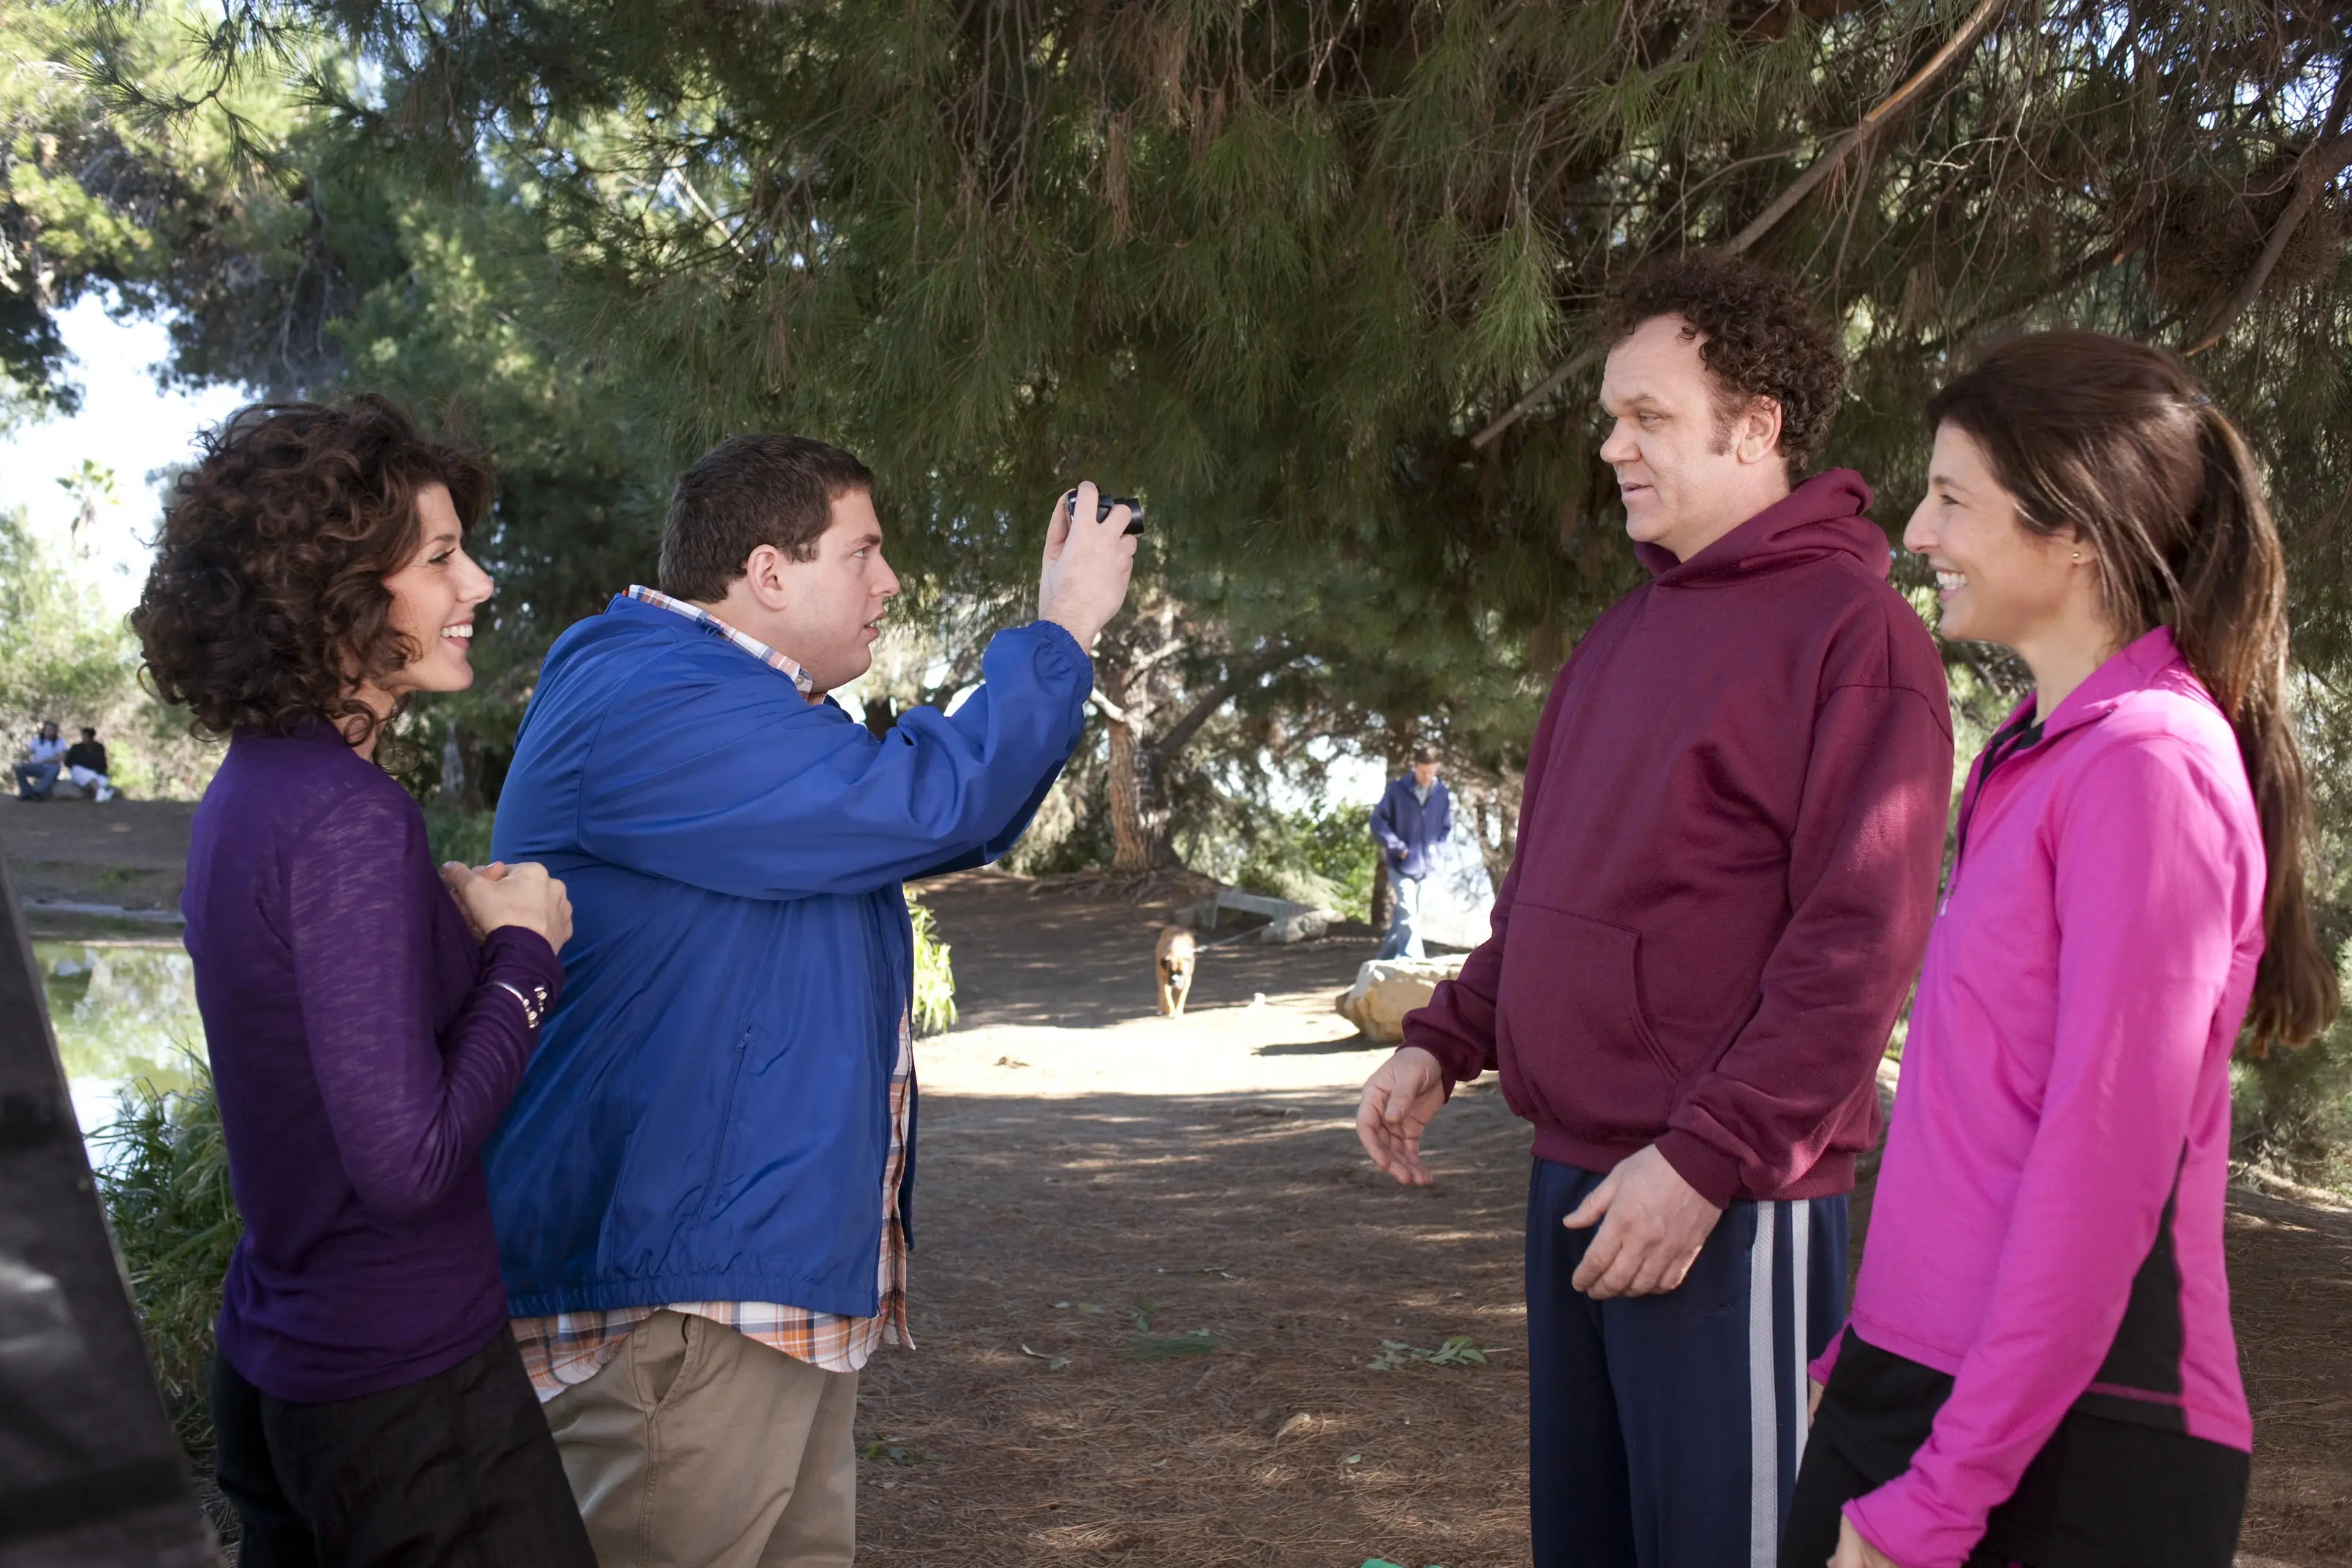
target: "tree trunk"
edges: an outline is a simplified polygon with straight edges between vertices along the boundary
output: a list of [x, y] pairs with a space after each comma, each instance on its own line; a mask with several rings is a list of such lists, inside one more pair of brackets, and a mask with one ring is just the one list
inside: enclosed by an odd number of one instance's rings
[[1394, 912], [1395, 894], [1390, 879], [1388, 856], [1376, 842], [1375, 847], [1375, 875], [1371, 891], [1369, 914], [1370, 922], [1375, 930], [1385, 935]]
[[1516, 841], [1522, 780], [1506, 775], [1496, 787], [1478, 789], [1473, 808], [1479, 847], [1494, 889], [1499, 889], [1516, 855]]
[[481, 785], [483, 748], [479, 741], [460, 722], [453, 719], [447, 727], [442, 750], [438, 801], [446, 808], [476, 815], [487, 809]]
[[1113, 870], [1139, 874], [1160, 868], [1171, 861], [1171, 852], [1159, 781], [1160, 758], [1150, 740], [1141, 733], [1141, 693], [1129, 682], [1124, 668], [1106, 658], [1097, 661], [1097, 685], [1107, 701], [1104, 714], [1108, 741], [1107, 795], [1114, 844]]
[[1108, 758], [1107, 790], [1114, 845], [1113, 869], [1139, 873], [1157, 868], [1158, 854], [1144, 800], [1141, 773], [1144, 748], [1139, 745], [1131, 723], [1108, 720]]

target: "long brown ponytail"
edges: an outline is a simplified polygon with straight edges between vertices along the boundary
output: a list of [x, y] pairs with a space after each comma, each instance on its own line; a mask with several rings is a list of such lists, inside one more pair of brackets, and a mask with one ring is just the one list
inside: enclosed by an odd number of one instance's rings
[[2184, 658], [2233, 725], [2258, 808], [2269, 872], [2263, 908], [2265, 942], [2246, 1021], [2256, 1055], [2274, 1041], [2298, 1046], [2326, 1026], [2338, 1008], [2336, 978], [2316, 938], [2305, 888], [2303, 854], [2311, 822], [2305, 773], [2287, 703], [2288, 632], [2284, 554], [2252, 455], [2237, 430], [2171, 353], [2092, 331], [2064, 331], [2025, 335], [2004, 343], [1928, 402], [1929, 429], [1950, 422], [1979, 444], [2029, 531], [2047, 536], [2070, 529], [2095, 553], [2105, 601], [2126, 637], [2168, 624]]

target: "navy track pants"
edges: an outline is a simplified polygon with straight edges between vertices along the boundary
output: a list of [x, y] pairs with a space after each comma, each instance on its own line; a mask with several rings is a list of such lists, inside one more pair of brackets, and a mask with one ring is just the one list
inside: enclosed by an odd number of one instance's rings
[[1538, 1159], [1530, 1176], [1526, 1259], [1530, 1395], [1530, 1519], [1535, 1568], [1776, 1568], [1780, 1531], [1802, 1453], [1809, 1391], [1804, 1368], [1843, 1323], [1848, 1237], [1846, 1197], [1734, 1203], [1718, 1222], [1682, 1286], [1663, 1295], [1595, 1301], [1571, 1289], [1570, 1279], [1598, 1227], [1570, 1232], [1560, 1223], [1603, 1178], [1593, 1173]]

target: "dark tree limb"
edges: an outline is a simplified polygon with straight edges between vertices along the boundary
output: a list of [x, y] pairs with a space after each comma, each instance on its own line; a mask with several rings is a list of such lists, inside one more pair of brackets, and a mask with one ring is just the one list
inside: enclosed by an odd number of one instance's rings
[[2302, 226], [2327, 184], [2352, 163], [2352, 135], [2341, 132], [2347, 104], [2347, 83], [2345, 75], [2339, 75], [2322, 134], [2305, 151], [2296, 164], [2292, 196], [2271, 230], [2256, 264], [2217, 313], [2188, 353], [2193, 356], [2212, 348], [2254, 303], [2298, 229]]
[[[1855, 123], [1832, 138], [1814, 161], [1761, 213], [1722, 247], [1727, 254], [1743, 254], [1761, 240], [1855, 152], [1871, 141], [1889, 120], [1918, 97], [1931, 83], [1972, 49], [1998, 18], [2008, 0], [1981, 0], [1966, 22], [1927, 61]], [[1528, 393], [1472, 437], [1472, 447], [1482, 451], [1594, 360], [1601, 350], [1591, 342], [1560, 363]]]
[[1288, 644], [1279, 644], [1255, 658], [1238, 666], [1207, 689], [1176, 722], [1153, 742], [1153, 748], [1163, 760], [1172, 759], [1243, 685], [1302, 657], [1303, 650]]

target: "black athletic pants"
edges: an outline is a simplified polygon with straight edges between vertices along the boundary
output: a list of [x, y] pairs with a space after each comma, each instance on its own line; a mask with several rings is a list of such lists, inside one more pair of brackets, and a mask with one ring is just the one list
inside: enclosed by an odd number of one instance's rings
[[277, 1399], [254, 1388], [221, 1356], [215, 1357], [211, 1394], [217, 1436], [217, 1479], [243, 1524], [242, 1568], [591, 1568], [595, 1563], [553, 1442], [510, 1335], [502, 1328], [486, 1347], [446, 1372], [383, 1393], [331, 1403], [303, 1404]]
[[1530, 1526], [1536, 1568], [1775, 1568], [1785, 1511], [1804, 1442], [1808, 1360], [1824, 1348], [1844, 1314], [1846, 1198], [1734, 1203], [1718, 1222], [1682, 1285], [1665, 1294], [1596, 1301], [1573, 1289], [1572, 1277], [1595, 1231], [1565, 1229], [1560, 1223], [1603, 1178], [1597, 1173], [1538, 1158], [1530, 1178], [1526, 1255], [1530, 1403]]
[[[1962, 1568], [2228, 1568], [2234, 1560], [2251, 1470], [2247, 1454], [2163, 1426], [2110, 1418], [2079, 1409], [2070, 1412], [2024, 1471], [2011, 1498], [1990, 1514], [1985, 1536]], [[1843, 1505], [1906, 1471], [1952, 1388], [1952, 1377], [1872, 1345], [1849, 1329], [1803, 1456], [1779, 1568], [1820, 1568], [1834, 1549]]]

